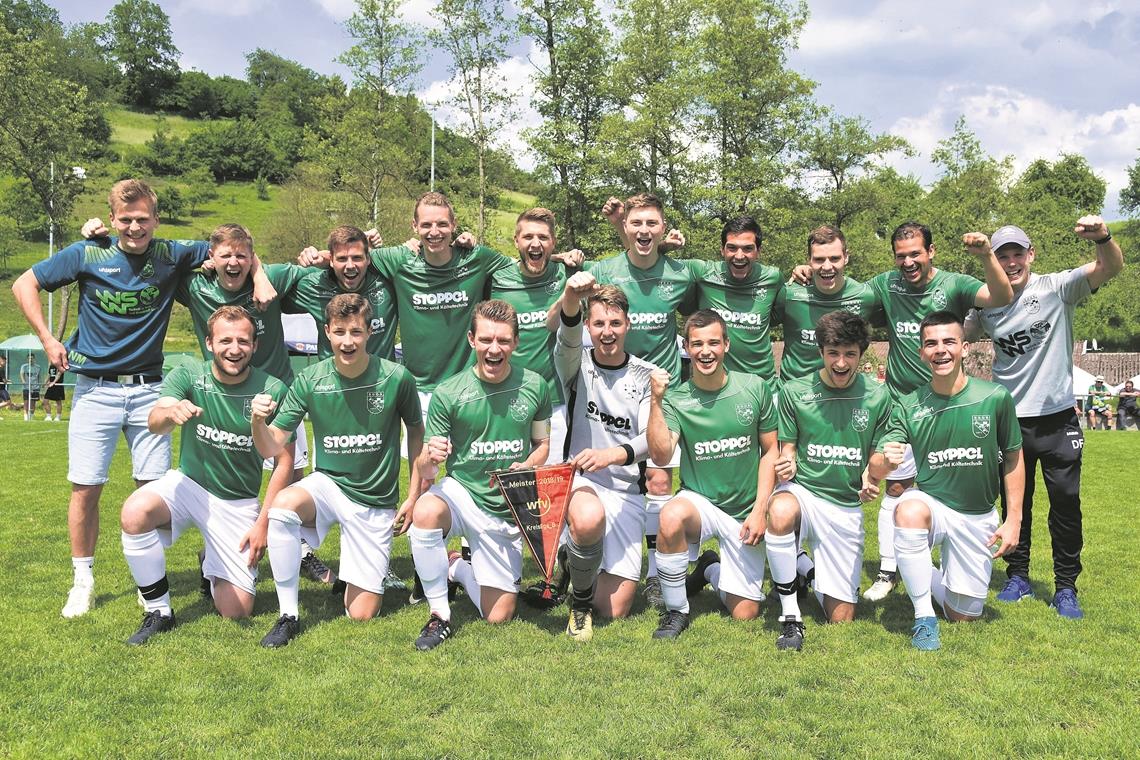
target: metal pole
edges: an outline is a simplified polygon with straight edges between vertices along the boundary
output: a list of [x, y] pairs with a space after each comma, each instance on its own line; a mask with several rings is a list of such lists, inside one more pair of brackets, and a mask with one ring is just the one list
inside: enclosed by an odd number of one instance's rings
[[434, 193], [435, 169], [435, 119], [433, 113], [432, 117], [431, 134], [431, 157], [430, 180], [430, 190]]
[[[50, 164], [49, 216], [49, 237], [48, 258], [52, 257], [54, 245], [54, 160]], [[49, 291], [48, 298], [48, 322], [49, 332], [54, 333], [54, 325], [53, 310], [54, 306], [53, 293]]]

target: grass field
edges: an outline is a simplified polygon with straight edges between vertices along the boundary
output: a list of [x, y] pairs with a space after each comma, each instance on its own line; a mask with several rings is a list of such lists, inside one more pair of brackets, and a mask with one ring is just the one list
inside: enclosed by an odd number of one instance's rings
[[[105, 496], [97, 566], [97, 608], [85, 618], [66, 622], [58, 616], [70, 580], [65, 519], [66, 424], [25, 423], [9, 412], [0, 423], [0, 442], [8, 456], [0, 497], [7, 510], [0, 537], [4, 552], [0, 581], [7, 594], [0, 639], [7, 660], [0, 679], [0, 757], [214, 756], [399, 757], [800, 757], [1006, 756], [1135, 757], [1140, 741], [1140, 673], [1134, 646], [1140, 630], [1136, 505], [1126, 475], [1140, 456], [1140, 435], [1089, 432], [1083, 485], [1086, 537], [1081, 598], [1088, 616], [1081, 622], [1063, 621], [1042, 602], [1052, 594], [1045, 509], [1037, 515], [1033, 571], [1039, 600], [1011, 606], [988, 605], [983, 623], [943, 627], [943, 651], [924, 654], [909, 649], [910, 602], [898, 590], [879, 605], [860, 604], [855, 624], [822, 626], [814, 603], [809, 605], [806, 649], [798, 654], [775, 652], [777, 603], [765, 602], [762, 621], [737, 623], [720, 614], [708, 590], [695, 602], [693, 627], [677, 642], [650, 641], [657, 616], [639, 605], [631, 619], [599, 627], [591, 644], [578, 646], [563, 635], [565, 608], [545, 614], [524, 608], [516, 622], [496, 628], [479, 622], [467, 601], [456, 602], [457, 634], [439, 650], [418, 654], [411, 646], [427, 612], [391, 597], [378, 620], [353, 624], [321, 586], [302, 581], [303, 635], [280, 652], [261, 650], [257, 644], [277, 616], [268, 563], [264, 561], [255, 618], [243, 625], [224, 621], [198, 596], [195, 554], [202, 540], [190, 532], [167, 555], [178, 628], [138, 650], [122, 643], [142, 619], [117, 537], [117, 508], [128, 493], [129, 469], [121, 449]], [[395, 544], [395, 569], [406, 578], [413, 572], [405, 539]], [[336, 532], [320, 553], [336, 561]], [[864, 568], [872, 573], [877, 563], [871, 539]], [[877, 507], [866, 508], [870, 527]]]

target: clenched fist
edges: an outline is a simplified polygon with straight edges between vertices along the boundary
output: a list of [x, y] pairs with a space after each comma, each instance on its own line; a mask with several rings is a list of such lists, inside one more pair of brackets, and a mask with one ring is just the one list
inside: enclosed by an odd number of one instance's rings
[[991, 252], [991, 248], [989, 239], [985, 234], [978, 232], [971, 232], [963, 235], [962, 241], [969, 253], [976, 256], [983, 257], [988, 256]]
[[593, 293], [597, 286], [595, 277], [588, 272], [582, 271], [574, 274], [567, 281], [564, 290], [564, 295], [567, 300], [581, 300], [587, 297]]
[[652, 399], [659, 402], [664, 396], [669, 385], [671, 378], [670, 374], [664, 370], [659, 368], [652, 371], [650, 375], [650, 386]]
[[188, 400], [184, 399], [171, 407], [170, 416], [176, 425], [182, 425], [188, 421], [202, 414], [202, 409]]
[[1077, 222], [1074, 231], [1079, 237], [1089, 240], [1102, 240], [1110, 234], [1107, 226], [1102, 217], [1093, 215], [1087, 215], [1080, 218]]
[[269, 394], [256, 394], [251, 401], [251, 422], [263, 422], [277, 409], [277, 404]]
[[902, 443], [896, 442], [886, 442], [883, 447], [883, 455], [893, 470], [903, 463], [905, 456], [906, 446]]

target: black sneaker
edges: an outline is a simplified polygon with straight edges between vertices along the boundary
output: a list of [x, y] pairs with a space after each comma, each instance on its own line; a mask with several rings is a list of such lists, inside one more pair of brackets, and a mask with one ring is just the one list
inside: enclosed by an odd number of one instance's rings
[[804, 625], [801, 620], [789, 619], [785, 619], [782, 624], [783, 628], [781, 633], [776, 640], [776, 646], [778, 650], [788, 650], [801, 651], [804, 638]]
[[330, 585], [335, 584], [338, 579], [336, 574], [326, 565], [311, 551], [302, 558], [300, 566], [301, 570], [313, 581]]
[[207, 599], [212, 599], [212, 590], [210, 582], [204, 575], [205, 550], [203, 549], [198, 551], [198, 560], [200, 580], [200, 594]]
[[702, 553], [697, 560], [693, 570], [686, 578], [686, 592], [688, 597], [692, 597], [699, 593], [705, 586], [708, 582], [705, 577], [705, 572], [708, 567], [721, 561], [719, 555], [715, 551], [710, 549]]
[[530, 606], [542, 610], [549, 610], [560, 606], [566, 599], [565, 593], [559, 593], [556, 585], [547, 583], [543, 581], [539, 581], [522, 591], [521, 597], [523, 601]]
[[158, 610], [145, 612], [142, 623], [137, 631], [126, 642], [131, 645], [141, 645], [145, 643], [154, 635], [171, 630], [175, 625], [175, 618], [172, 612], [169, 616], [163, 616]]
[[415, 642], [416, 650], [427, 651], [433, 649], [443, 643], [452, 633], [452, 628], [449, 622], [432, 613]]
[[667, 610], [661, 614], [659, 621], [659, 625], [657, 629], [653, 634], [653, 639], [670, 639], [677, 638], [689, 625], [689, 614], [678, 610]]
[[568, 592], [570, 585], [570, 575], [568, 567], [568, 549], [566, 545], [562, 545], [559, 549], [556, 556], [556, 567], [560, 570], [554, 585], [555, 594], [560, 597], [565, 598]]
[[272, 628], [260, 642], [261, 646], [267, 648], [279, 648], [286, 645], [299, 634], [300, 630], [299, 620], [294, 616], [282, 614]]

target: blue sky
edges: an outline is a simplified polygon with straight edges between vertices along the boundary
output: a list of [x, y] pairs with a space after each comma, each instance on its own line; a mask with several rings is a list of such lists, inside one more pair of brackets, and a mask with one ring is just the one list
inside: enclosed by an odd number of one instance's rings
[[[1116, 217], [1117, 194], [1126, 181], [1125, 170], [1140, 154], [1140, 3], [1067, 0], [1004, 3], [991, 0], [966, 0], [938, 4], [898, 0], [811, 0], [811, 18], [788, 64], [817, 83], [816, 99], [846, 115], [862, 115], [875, 129], [904, 136], [920, 151], [917, 159], [898, 159], [896, 165], [930, 183], [935, 177], [928, 157], [936, 142], [949, 134], [961, 114], [992, 156], [1014, 155], [1017, 170], [1037, 158], [1055, 159], [1064, 151], [1082, 153], [1109, 185], [1105, 214]], [[354, 0], [160, 0], [170, 19], [183, 66], [214, 74], [244, 75], [245, 53], [260, 46], [321, 72], [347, 74], [333, 59], [351, 43], [341, 24], [353, 12]], [[66, 23], [102, 20], [115, 2], [108, 0], [52, 0]], [[420, 95], [429, 101], [444, 101], [449, 91], [445, 59], [435, 56], [421, 75]], [[525, 106], [531, 69], [525, 44], [519, 44], [502, 70]], [[519, 132], [537, 118], [525, 107], [519, 119], [503, 131], [503, 141], [527, 164]], [[412, 1], [404, 3], [404, 15], [412, 22], [429, 24], [432, 0]], [[444, 121], [454, 117], [443, 105], [436, 110]]]

